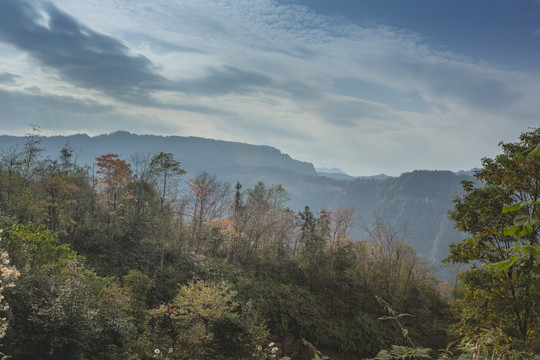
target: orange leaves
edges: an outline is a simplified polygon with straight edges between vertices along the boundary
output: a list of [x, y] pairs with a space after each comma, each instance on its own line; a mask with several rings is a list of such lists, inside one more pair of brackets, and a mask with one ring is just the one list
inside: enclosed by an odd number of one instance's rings
[[206, 183], [200, 179], [199, 178], [195, 178], [188, 181], [187, 184], [190, 190], [192, 195], [194, 198], [203, 196], [207, 194], [210, 190], [210, 184]]
[[98, 168], [97, 173], [100, 175], [99, 184], [103, 191], [114, 191], [123, 186], [127, 185], [131, 179], [131, 173], [130, 164], [126, 163], [125, 161], [118, 158], [118, 154], [109, 153], [96, 158], [96, 164]]
[[98, 181], [98, 190], [101, 194], [101, 199], [104, 200], [108, 207], [108, 214], [113, 225], [115, 216], [116, 217], [122, 201], [128, 200], [132, 198], [132, 195], [124, 191], [125, 186], [131, 182], [131, 173], [130, 165], [123, 160], [119, 159], [117, 154], [110, 153], [96, 158], [96, 164], [98, 167], [97, 174], [101, 176]]
[[227, 220], [222, 218], [218, 218], [212, 220], [208, 222], [211, 227], [218, 229], [221, 236], [228, 238], [245, 238], [246, 234], [244, 232], [240, 232], [235, 229], [235, 223], [231, 220]]

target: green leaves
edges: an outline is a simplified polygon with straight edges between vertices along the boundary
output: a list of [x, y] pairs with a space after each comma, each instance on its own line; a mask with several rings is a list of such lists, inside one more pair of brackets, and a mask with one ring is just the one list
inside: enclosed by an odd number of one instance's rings
[[[534, 129], [521, 135], [519, 143], [500, 143], [504, 152], [493, 159], [486, 158], [482, 160], [483, 168], [474, 174], [483, 186], [464, 185], [464, 192], [459, 201], [455, 201], [455, 207], [450, 216], [460, 231], [470, 234], [467, 239], [451, 247], [449, 261], [477, 264], [459, 275], [462, 285], [456, 313], [459, 322], [455, 328], [455, 336], [476, 346], [479, 331], [485, 331], [497, 341], [503, 336], [511, 336], [517, 340], [509, 343], [507, 349], [532, 349], [538, 342], [538, 302], [539, 290], [536, 278], [539, 269], [540, 191], [538, 187], [540, 171], [540, 129]], [[487, 355], [503, 354], [490, 346]], [[479, 263], [488, 263], [487, 268], [479, 267]]]
[[538, 157], [540, 157], [540, 143], [539, 143], [528, 153], [527, 158]]
[[399, 318], [406, 316], [412, 316], [410, 317], [414, 316], [411, 314], [405, 313], [401, 313], [396, 316]]
[[504, 229], [504, 235], [520, 237], [523, 237], [532, 233], [533, 229], [531, 225], [522, 225], [524, 226], [517, 225], [513, 225], [515, 226], [511, 226]]
[[392, 348], [389, 350], [381, 350], [373, 360], [388, 360], [401, 359], [405, 360], [408, 359], [432, 359], [431, 355], [432, 350], [428, 348], [418, 347], [414, 348], [396, 345], [392, 345]]
[[507, 206], [504, 206], [502, 211], [503, 213], [514, 212], [519, 210], [526, 206], [540, 204], [540, 201], [536, 201], [530, 200], [528, 201], [522, 201], [518, 203]]
[[[410, 316], [412, 317], [413, 315], [405, 313], [399, 313], [401, 314], [391, 316], [387, 316], [379, 317], [378, 320], [393, 320], [397, 318], [400, 318], [406, 316]], [[393, 310], [390, 309], [389, 311], [392, 311], [393, 314]]]
[[536, 146], [529, 151], [522, 153], [518, 152], [517, 155], [522, 158], [526, 159], [537, 158], [535, 157], [540, 157], [540, 144], [539, 142]]
[[[532, 208], [532, 213], [516, 215], [513, 220], [513, 226], [510, 226], [504, 229], [504, 235], [520, 237], [523, 237], [533, 233], [533, 227], [540, 224], [540, 217], [538, 216], [538, 212], [536, 208]], [[518, 211], [527, 206], [536, 205], [540, 204], [540, 201], [528, 200], [530, 201], [522, 201], [518, 203], [508, 206], [503, 207], [502, 213], [506, 213]]]
[[416, 347], [409, 336], [409, 329], [405, 328], [399, 319], [406, 316], [414, 316], [407, 313], [402, 313], [396, 314], [395, 310], [391, 308], [389, 303], [377, 296], [375, 296], [376, 300], [382, 305], [383, 305], [391, 316], [380, 317], [379, 320], [395, 320], [402, 332], [404, 338], [406, 338], [412, 347], [412, 349]]
[[495, 263], [491, 263], [487, 265], [487, 268], [496, 268], [500, 270], [505, 270], [512, 266], [519, 258], [518, 256], [512, 256], [509, 258]]

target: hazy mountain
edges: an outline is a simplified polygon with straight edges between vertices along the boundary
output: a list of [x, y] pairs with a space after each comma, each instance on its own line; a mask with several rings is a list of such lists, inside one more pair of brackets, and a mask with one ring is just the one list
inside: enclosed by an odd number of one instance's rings
[[[82, 135], [43, 137], [40, 146], [45, 149], [43, 156], [51, 158], [57, 158], [61, 148], [68, 144], [72, 147], [80, 165], [91, 165], [96, 157], [109, 153], [116, 153], [129, 162], [133, 153], [150, 153], [171, 152], [187, 172], [183, 179], [188, 180], [202, 170], [217, 175], [219, 179], [233, 183], [240, 182], [245, 190], [260, 181], [269, 184], [281, 184], [291, 196], [288, 206], [297, 212], [307, 205], [315, 211], [322, 208], [355, 207], [358, 218], [367, 225], [377, 217], [395, 225], [408, 224], [409, 232], [407, 238], [417, 252], [430, 259], [441, 259], [447, 254], [449, 243], [461, 240], [463, 236], [453, 229], [446, 212], [452, 207], [452, 197], [460, 193], [462, 179], [470, 179], [469, 175], [458, 175], [449, 171], [416, 171], [396, 177], [381, 175], [364, 178], [353, 178], [338, 169], [327, 169], [333, 172], [319, 174], [312, 164], [296, 160], [274, 148], [270, 147], [192, 137], [136, 135], [125, 132], [115, 133], [93, 137]], [[0, 136], [0, 149], [23, 149], [25, 137]], [[359, 226], [352, 234], [360, 239], [366, 236]], [[339, 174], [346, 178], [336, 178]]]
[[467, 175], [473, 177], [475, 172], [480, 169], [476, 168], [472, 168], [474, 169], [466, 170], [461, 170], [456, 172], [457, 175]]
[[319, 175], [329, 177], [334, 179], [343, 180], [349, 180], [354, 179], [354, 177], [349, 175], [340, 169], [338, 168], [327, 168], [321, 167], [323, 168], [315, 168], [316, 171]]
[[357, 180], [349, 182], [344, 186], [341, 197], [337, 202], [343, 206], [353, 206], [368, 224], [376, 217], [381, 217], [384, 221], [389, 222], [396, 226], [407, 224], [409, 233], [407, 239], [420, 254], [432, 259], [443, 259], [448, 252], [448, 245], [452, 242], [460, 241], [464, 236], [452, 227], [454, 226], [447, 217], [448, 210], [452, 208], [452, 198], [459, 194], [462, 188], [460, 182], [465, 179], [472, 179], [467, 176], [459, 176], [449, 171], [415, 171], [410, 173], [405, 173], [398, 177], [381, 180]]
[[322, 173], [332, 173], [339, 174], [348, 175], [347, 173], [342, 170], [338, 168], [330, 168], [320, 167], [316, 167], [315, 169], [319, 174]]
[[338, 168], [323, 168], [325, 167], [319, 168], [318, 167], [314, 169], [319, 175], [328, 177], [339, 180], [367, 179], [375, 179], [380, 180], [385, 179], [390, 177], [382, 173], [378, 175], [358, 176], [354, 177], [346, 173]]
[[[127, 132], [120, 131], [110, 134], [92, 137], [82, 134], [67, 136], [41, 137], [41, 143], [46, 157], [56, 158], [64, 146], [68, 144], [73, 148], [79, 164], [84, 165], [91, 165], [96, 157], [109, 153], [115, 153], [125, 160], [129, 160], [131, 155], [138, 153], [159, 153], [160, 151], [173, 153], [176, 159], [181, 162], [181, 167], [190, 173], [205, 170], [211, 171], [217, 168], [237, 165], [277, 167], [294, 171], [301, 174], [317, 174], [312, 164], [292, 159], [289, 155], [281, 153], [278, 149], [268, 146], [263, 146], [193, 137], [142, 135], [131, 134]], [[23, 137], [0, 136], [0, 147], [4, 149], [17, 146], [21, 149], [27, 139]]]
[[364, 176], [359, 176], [354, 178], [359, 179], [370, 179], [381, 180], [389, 178], [391, 178], [391, 177], [385, 174], [378, 174], [380, 175]]

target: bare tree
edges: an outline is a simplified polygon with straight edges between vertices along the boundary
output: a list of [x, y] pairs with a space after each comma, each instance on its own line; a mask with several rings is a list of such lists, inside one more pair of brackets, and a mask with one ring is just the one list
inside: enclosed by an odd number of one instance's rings
[[370, 280], [373, 286], [379, 287], [387, 298], [391, 298], [394, 303], [401, 307], [409, 295], [413, 280], [423, 276], [428, 273], [427, 264], [421, 261], [410, 245], [405, 242], [406, 227], [397, 228], [391, 225], [383, 223], [380, 219], [376, 219], [372, 225], [363, 228], [368, 234], [368, 242], [369, 254], [366, 265], [366, 269], [371, 275]]
[[197, 252], [201, 252], [203, 244], [206, 239], [206, 224], [208, 221], [222, 217], [226, 211], [230, 209], [230, 203], [232, 192], [230, 184], [218, 181], [215, 175], [211, 175], [205, 172], [203, 172], [187, 182], [189, 189], [189, 197], [192, 211], [191, 226], [191, 248]]

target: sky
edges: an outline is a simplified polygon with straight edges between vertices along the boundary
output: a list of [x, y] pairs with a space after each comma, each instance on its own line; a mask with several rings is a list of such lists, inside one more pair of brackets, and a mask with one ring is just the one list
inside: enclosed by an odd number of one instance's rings
[[500, 141], [517, 141], [520, 133], [540, 124], [540, 0], [527, 0], [183, 0], [72, 0], [50, 1], [0, 0], [0, 134], [23, 136], [35, 125], [39, 126], [42, 135], [101, 134], [122, 130], [138, 134], [193, 136], [273, 146], [296, 159], [313, 163], [316, 167], [337, 168], [357, 177], [377, 174], [398, 175], [404, 172], [425, 169], [458, 171], [480, 166], [480, 158], [498, 155]]

